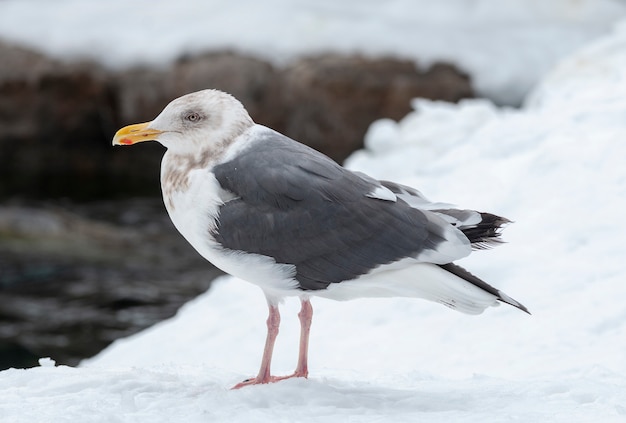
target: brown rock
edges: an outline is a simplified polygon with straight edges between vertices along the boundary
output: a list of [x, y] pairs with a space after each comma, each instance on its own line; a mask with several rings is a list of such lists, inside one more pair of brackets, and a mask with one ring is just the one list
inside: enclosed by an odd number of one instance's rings
[[164, 149], [155, 143], [132, 149], [112, 149], [110, 141], [116, 129], [123, 125], [153, 119], [169, 101], [184, 94], [206, 88], [217, 88], [231, 93], [241, 100], [255, 120], [325, 153], [340, 162], [362, 145], [363, 136], [372, 121], [384, 117], [399, 119], [410, 110], [410, 100], [416, 96], [454, 101], [472, 95], [468, 78], [450, 66], [439, 64], [422, 73], [411, 61], [388, 58], [378, 59], [332, 55], [304, 58], [280, 70], [257, 58], [231, 52], [218, 52], [182, 58], [168, 68], [138, 68], [112, 73], [95, 64], [58, 62], [28, 49], [0, 43], [0, 57], [9, 65], [0, 67], [0, 196], [103, 198], [124, 195], [159, 195], [159, 164]]
[[410, 99], [417, 97], [455, 101], [472, 95], [469, 78], [448, 65], [437, 65], [425, 72], [420, 72], [412, 61], [389, 58], [376, 59], [328, 55], [299, 60], [284, 70], [283, 83], [284, 103], [289, 113], [284, 115], [284, 133], [323, 152], [339, 162], [343, 161], [350, 153], [363, 146], [363, 138], [368, 127], [374, 120], [385, 117], [398, 120], [410, 111]]
[[137, 68], [117, 74], [117, 89], [120, 105], [120, 116], [123, 122], [136, 122], [153, 119], [169, 101], [188, 93], [209, 88], [219, 89], [230, 93], [243, 102], [253, 116], [262, 116], [265, 105], [272, 103], [271, 96], [275, 89], [277, 73], [269, 63], [249, 56], [226, 52], [215, 52], [192, 57], [183, 57], [167, 70], [154, 70], [143, 68]]
[[0, 75], [0, 196], [51, 197], [66, 197], [88, 199], [114, 196], [126, 192], [146, 192], [145, 186], [151, 186], [153, 193], [158, 193], [158, 183], [152, 174], [143, 174], [144, 165], [154, 164], [154, 171], [158, 173], [158, 162], [161, 151], [155, 146], [141, 153], [129, 152], [130, 155], [116, 157], [110, 146], [111, 136], [119, 124], [116, 94], [108, 72], [96, 65], [87, 63], [65, 63], [49, 59], [38, 53], [21, 47], [0, 43], [0, 57], [7, 58], [10, 68], [3, 66]]

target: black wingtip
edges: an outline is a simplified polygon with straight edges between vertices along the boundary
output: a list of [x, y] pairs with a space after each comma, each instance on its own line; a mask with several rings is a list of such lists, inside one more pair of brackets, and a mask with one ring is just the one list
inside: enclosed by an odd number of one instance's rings
[[495, 296], [500, 301], [506, 303], [523, 311], [530, 315], [531, 314], [525, 306], [498, 289], [490, 285], [481, 279], [477, 277], [462, 267], [453, 263], [443, 264], [438, 266], [449, 272]]
[[481, 222], [475, 225], [461, 229], [461, 230], [469, 240], [474, 250], [483, 250], [490, 249], [505, 242], [501, 240], [501, 232], [504, 228], [504, 227], [514, 222], [506, 218], [494, 214], [483, 212], [479, 212], [481, 216]]
[[507, 295], [501, 291], [498, 291], [498, 300], [505, 303], [517, 308], [521, 310], [530, 315], [532, 315], [527, 308], [522, 304]]

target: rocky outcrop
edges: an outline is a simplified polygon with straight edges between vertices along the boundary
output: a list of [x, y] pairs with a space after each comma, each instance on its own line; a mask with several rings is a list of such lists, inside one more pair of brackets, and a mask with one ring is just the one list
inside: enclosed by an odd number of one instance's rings
[[123, 151], [109, 147], [113, 132], [122, 125], [151, 119], [171, 100], [183, 94], [205, 88], [217, 88], [230, 92], [242, 101], [256, 121], [271, 127], [313, 147], [340, 161], [362, 146], [363, 135], [371, 122], [380, 117], [400, 118], [409, 111], [409, 100], [415, 96], [452, 101], [473, 95], [468, 77], [449, 65], [436, 65], [425, 71], [419, 70], [413, 62], [391, 58], [344, 57], [333, 55], [304, 58], [280, 68], [256, 58], [231, 52], [217, 52], [182, 58], [170, 66], [156, 69], [141, 67], [113, 72], [92, 63], [63, 63], [27, 49], [0, 43], [0, 57], [4, 58], [0, 72], [0, 196], [65, 197], [84, 199], [107, 198], [123, 195], [158, 195], [158, 171], [162, 148], [156, 144]]
[[472, 96], [469, 79], [448, 65], [437, 65], [424, 72], [419, 71], [414, 62], [390, 58], [377, 59], [328, 55], [299, 60], [282, 71], [281, 86], [285, 107], [289, 112], [282, 113], [276, 126], [280, 131], [321, 151], [340, 162], [354, 151], [363, 147], [363, 140], [366, 130], [373, 121], [383, 117], [398, 120], [410, 112], [410, 99], [417, 97], [453, 101]]
[[118, 121], [115, 115], [116, 108], [113, 87], [107, 75], [97, 66], [85, 64], [65, 64], [54, 61], [32, 51], [0, 44], [0, 55], [4, 61], [0, 78], [0, 195], [25, 193], [30, 196], [44, 196], [57, 195], [76, 196], [82, 188], [91, 196], [102, 194], [102, 187], [111, 174], [109, 166], [103, 158], [110, 154], [106, 140]]

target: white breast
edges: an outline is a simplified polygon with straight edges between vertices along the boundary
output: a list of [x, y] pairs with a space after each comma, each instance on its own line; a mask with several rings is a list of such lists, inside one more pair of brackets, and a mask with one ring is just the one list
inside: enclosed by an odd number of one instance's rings
[[234, 198], [233, 194], [222, 189], [213, 172], [207, 169], [196, 169], [189, 172], [187, 184], [184, 190], [163, 190], [164, 202], [169, 215], [174, 225], [187, 241], [206, 259], [223, 271], [239, 278], [255, 284], [261, 287], [271, 301], [275, 302], [287, 295], [296, 295], [302, 292], [297, 289], [297, 282], [294, 278], [296, 268], [292, 265], [277, 264], [274, 259], [259, 254], [245, 253], [224, 249], [216, 242], [212, 232], [216, 229], [219, 216], [219, 209], [222, 204]]

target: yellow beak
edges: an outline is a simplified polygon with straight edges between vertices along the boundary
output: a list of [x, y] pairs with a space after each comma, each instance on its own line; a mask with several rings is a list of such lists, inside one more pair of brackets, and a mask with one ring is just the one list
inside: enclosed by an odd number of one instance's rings
[[157, 140], [159, 135], [163, 133], [163, 131], [148, 128], [151, 122], [147, 122], [145, 123], [135, 124], [124, 127], [115, 133], [112, 143], [114, 145], [131, 145], [140, 142], [155, 140]]

